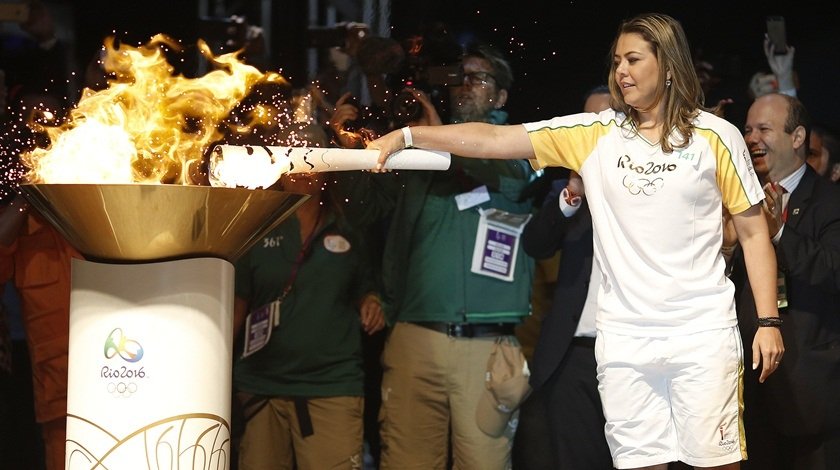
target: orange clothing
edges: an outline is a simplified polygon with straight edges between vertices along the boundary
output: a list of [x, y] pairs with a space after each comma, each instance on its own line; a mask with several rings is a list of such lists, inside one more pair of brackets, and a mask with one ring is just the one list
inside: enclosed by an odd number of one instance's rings
[[[27, 215], [21, 227], [16, 240], [11, 246], [0, 246], [0, 283], [13, 280], [18, 292], [21, 304], [21, 313], [32, 365], [36, 421], [42, 424], [58, 420], [62, 428], [66, 418], [69, 327], [70, 264], [72, 258], [83, 258], [49, 223], [33, 211]], [[64, 446], [64, 434], [51, 432], [44, 436], [61, 442], [48, 443], [47, 448], [58, 446], [63, 456]]]

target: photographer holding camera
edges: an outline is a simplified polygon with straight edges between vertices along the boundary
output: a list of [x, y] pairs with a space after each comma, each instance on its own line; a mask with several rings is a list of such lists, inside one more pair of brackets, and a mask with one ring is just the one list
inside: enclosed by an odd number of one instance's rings
[[403, 45], [393, 39], [368, 36], [344, 47], [360, 71], [364, 74], [370, 106], [363, 106], [360, 102], [364, 99], [351, 91], [346, 92], [336, 101], [334, 111], [329, 123], [337, 144], [346, 148], [363, 148], [365, 140], [371, 140], [394, 129], [409, 125], [442, 125], [441, 113], [445, 113], [448, 99], [448, 88], [461, 85], [461, 77], [458, 63], [461, 58], [461, 48], [448, 37], [432, 32], [422, 36], [410, 36]]
[[[504, 469], [511, 466], [511, 448], [518, 412], [513, 409], [502, 412], [484, 409], [489, 393], [485, 384], [489, 357], [523, 358], [513, 328], [528, 314], [534, 261], [517, 248], [518, 236], [508, 239], [507, 276], [494, 275], [476, 267], [485, 252], [494, 249], [487, 218], [500, 214], [525, 222], [533, 204], [520, 196], [534, 174], [526, 161], [476, 160], [454, 156], [449, 171], [421, 171], [368, 174], [359, 189], [367, 189], [364, 203], [380, 208], [380, 215], [390, 214], [383, 257], [384, 304], [390, 331], [382, 356], [383, 373], [380, 431], [382, 445], [381, 468], [444, 469], [450, 457], [456, 468]], [[450, 90], [452, 119], [504, 123], [504, 107], [512, 81], [512, 70], [499, 52], [483, 44], [469, 47], [461, 58], [462, 81]], [[442, 122], [426, 92], [408, 88], [424, 111], [418, 121], [438, 123]], [[340, 104], [330, 123], [337, 130], [353, 113]], [[511, 226], [511, 233], [522, 227]]]

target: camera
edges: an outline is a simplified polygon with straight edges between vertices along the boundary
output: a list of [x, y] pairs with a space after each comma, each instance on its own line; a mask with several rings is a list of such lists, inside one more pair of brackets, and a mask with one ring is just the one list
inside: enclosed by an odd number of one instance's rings
[[449, 87], [462, 85], [463, 77], [460, 65], [429, 65], [423, 60], [409, 61], [402, 75], [395, 78], [390, 88], [396, 92], [395, 97], [390, 101], [389, 110], [398, 128], [422, 117], [424, 111], [421, 104], [410, 91], [403, 89], [409, 87], [425, 92], [435, 105], [441, 115], [446, 114], [448, 107], [448, 93], [444, 91]]
[[356, 97], [351, 97], [345, 103], [352, 105], [358, 109], [359, 113], [357, 119], [345, 122], [343, 128], [349, 132], [359, 132], [363, 129], [368, 129], [379, 135], [384, 135], [389, 129], [389, 113], [385, 110], [381, 109], [376, 106], [362, 106]]
[[365, 24], [350, 24], [327, 28], [309, 27], [310, 42], [324, 46], [343, 47], [355, 60], [366, 76], [384, 77], [386, 96], [379, 99], [378, 104], [367, 108], [360, 107], [357, 102], [351, 102], [360, 112], [359, 119], [344, 128], [350, 132], [362, 128], [387, 130], [395, 126], [401, 127], [421, 118], [424, 113], [423, 106], [406, 87], [426, 92], [442, 119], [446, 119], [449, 94], [445, 87], [461, 85], [463, 78], [460, 65], [461, 46], [451, 41], [443, 41], [434, 37], [430, 41], [424, 36], [411, 36], [402, 43], [393, 39], [368, 35]]
[[442, 120], [448, 121], [449, 96], [448, 87], [459, 86], [464, 82], [461, 66], [462, 47], [449, 33], [444, 24], [434, 23], [415, 34], [407, 36], [402, 42], [402, 48], [407, 52], [399, 70], [391, 76], [389, 87], [395, 94], [395, 98], [391, 100], [389, 108], [396, 124], [399, 128], [423, 116], [422, 104], [415, 99], [414, 95], [403, 89], [409, 87], [425, 92], [438, 112]]
[[389, 108], [391, 115], [396, 123], [396, 127], [402, 127], [413, 121], [415, 121], [422, 117], [423, 113], [423, 109], [421, 104], [412, 93], [406, 90], [402, 90], [390, 101]]

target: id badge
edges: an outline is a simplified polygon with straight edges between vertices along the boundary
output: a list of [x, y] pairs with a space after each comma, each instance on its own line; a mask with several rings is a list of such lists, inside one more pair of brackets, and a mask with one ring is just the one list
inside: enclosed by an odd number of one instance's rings
[[532, 214], [514, 214], [493, 208], [485, 210], [479, 209], [480, 216], [472, 261], [471, 272], [482, 275], [510, 282], [513, 281], [515, 268], [522, 230]]
[[246, 318], [245, 325], [245, 336], [244, 347], [242, 357], [247, 357], [262, 349], [269, 342], [273, 328], [279, 324], [279, 313], [280, 301], [274, 301], [249, 313]]
[[456, 204], [459, 211], [463, 211], [489, 201], [491, 200], [488, 189], [486, 185], [482, 185], [468, 192], [456, 195], [455, 198]]

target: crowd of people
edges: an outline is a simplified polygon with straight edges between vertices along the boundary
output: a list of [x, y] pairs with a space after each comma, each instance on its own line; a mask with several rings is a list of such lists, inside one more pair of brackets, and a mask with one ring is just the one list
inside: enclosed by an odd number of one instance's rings
[[[369, 171], [285, 175], [272, 189], [308, 194], [308, 201], [236, 262], [234, 321], [232, 467], [244, 470], [300, 468], [467, 469], [553, 469], [664, 468], [830, 469], [840, 460], [840, 407], [831, 398], [840, 388], [840, 186], [840, 134], [824, 123], [813, 122], [798, 96], [794, 46], [779, 54], [768, 38], [762, 46], [769, 70], [752, 80], [745, 123], [728, 122], [726, 97], [708, 103], [711, 65], [694, 59], [681, 24], [669, 15], [651, 13], [622, 20], [610, 48], [610, 72], [582, 98], [582, 112], [523, 124], [509, 124], [505, 106], [513, 96], [514, 71], [500, 49], [478, 42], [442, 49], [435, 64], [458, 72], [450, 81], [431, 84], [414, 68], [411, 80], [391, 81], [413, 49], [382, 38], [333, 50], [348, 62], [311, 87], [257, 86], [238, 112], [269, 104], [286, 117], [228, 142], [378, 149], [380, 166]], [[34, 416], [41, 430], [39, 468], [64, 468], [70, 261], [82, 256], [8, 185], [4, 185], [0, 229], [0, 281], [14, 285], [30, 355]], [[447, 171], [381, 171], [389, 156], [405, 148], [444, 150], [453, 156]], [[4, 126], [14, 126], [35, 101], [59, 108], [67, 105], [33, 96], [19, 87], [2, 90]], [[0, 405], [27, 402], [11, 392], [12, 368], [0, 309]], [[0, 144], [6, 174], [23, 174], [14, 154], [39, 142], [35, 134]], [[19, 450], [6, 444], [24, 438], [5, 425], [11, 407], [0, 406], [0, 460]], [[57, 44], [38, 28], [31, 53], [44, 57]], [[300, 119], [285, 114], [303, 95], [310, 106]], [[536, 336], [524, 336], [517, 327], [536, 318]], [[32, 459], [7, 460], [31, 469]], [[249, 343], [249, 336], [269, 337], [266, 343]]]

